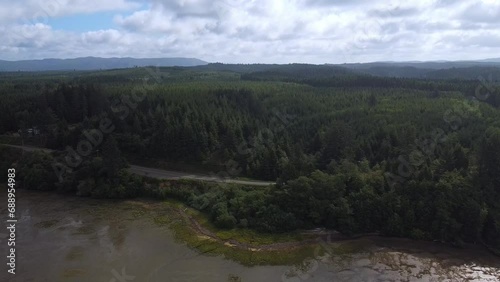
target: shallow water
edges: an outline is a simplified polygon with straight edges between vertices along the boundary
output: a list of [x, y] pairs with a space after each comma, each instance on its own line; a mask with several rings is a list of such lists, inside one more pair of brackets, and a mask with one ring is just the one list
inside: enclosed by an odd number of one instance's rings
[[[166, 227], [154, 224], [148, 216], [137, 212], [137, 201], [113, 202], [62, 196], [53, 194], [17, 191], [17, 228], [16, 251], [17, 256], [16, 275], [8, 274], [6, 265], [7, 247], [7, 233], [5, 228], [0, 229], [0, 251], [4, 260], [0, 281], [104, 281], [108, 282], [141, 281], [295, 281], [500, 281], [500, 259], [484, 251], [460, 250], [437, 244], [394, 239], [372, 238], [343, 243], [325, 244], [321, 246], [325, 251], [321, 257], [305, 259], [303, 265], [289, 266], [263, 266], [247, 267], [223, 258], [201, 254], [174, 240], [172, 232]], [[337, 252], [338, 245], [349, 244], [358, 246], [356, 252], [342, 255]], [[6, 204], [7, 198], [3, 194], [0, 201]], [[5, 220], [6, 211], [5, 207], [2, 211]]]

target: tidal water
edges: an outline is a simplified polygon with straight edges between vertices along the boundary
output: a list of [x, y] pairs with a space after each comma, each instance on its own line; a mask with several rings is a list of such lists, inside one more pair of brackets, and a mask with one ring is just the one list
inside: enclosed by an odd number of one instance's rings
[[[121, 201], [97, 200], [57, 195], [48, 193], [17, 191], [16, 256], [16, 275], [7, 274], [7, 223], [0, 231], [0, 251], [3, 262], [0, 275], [0, 281], [43, 282], [67, 281], [114, 282], [135, 281], [139, 282], [158, 281], [257, 281], [425, 281], [500, 281], [500, 258], [480, 249], [456, 249], [440, 244], [397, 239], [369, 238], [360, 240], [363, 247], [350, 254], [337, 254], [329, 251], [328, 245], [323, 246], [326, 250], [321, 256], [306, 258], [301, 265], [263, 266], [248, 267], [222, 257], [202, 254], [175, 240], [171, 230], [153, 222], [146, 213], [138, 212], [137, 206], [155, 203], [147, 200]], [[1, 197], [2, 207], [6, 207], [7, 199], [4, 192]], [[2, 208], [1, 212], [5, 222], [8, 209]]]

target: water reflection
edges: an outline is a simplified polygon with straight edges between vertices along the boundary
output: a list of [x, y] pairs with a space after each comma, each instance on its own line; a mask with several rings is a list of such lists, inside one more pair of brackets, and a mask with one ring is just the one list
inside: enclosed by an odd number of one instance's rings
[[[147, 213], [138, 212], [130, 202], [113, 202], [22, 191], [18, 193], [19, 221], [17, 225], [17, 273], [14, 277], [7, 274], [5, 265], [0, 276], [0, 281], [121, 281], [204, 281], [350, 281], [500, 281], [500, 264], [499, 259], [483, 251], [457, 250], [433, 244], [403, 240], [372, 238], [350, 242], [330, 244], [326, 255], [307, 259], [299, 266], [266, 266], [246, 267], [220, 257], [203, 255], [174, 240], [172, 233], [166, 228], [156, 225], [147, 217]], [[5, 231], [0, 231], [0, 250], [4, 255], [7, 251]], [[353, 248], [349, 243], [360, 249], [353, 254], [340, 251]], [[5, 208], [1, 213], [6, 214]]]

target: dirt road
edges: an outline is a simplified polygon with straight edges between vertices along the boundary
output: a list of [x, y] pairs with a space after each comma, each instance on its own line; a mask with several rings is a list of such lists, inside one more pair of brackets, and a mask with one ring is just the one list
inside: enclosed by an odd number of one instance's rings
[[[188, 179], [203, 181], [226, 183], [230, 183], [246, 185], [257, 186], [266, 186], [276, 184], [272, 182], [259, 181], [255, 180], [245, 180], [229, 179], [214, 177], [207, 175], [196, 173], [173, 171], [146, 167], [134, 165], [130, 165], [129, 171], [135, 174], [143, 176], [160, 179], [167, 179], [171, 180]], [[54, 150], [29, 146], [20, 146], [16, 145], [0, 144], [1, 145], [25, 150], [30, 152], [40, 150], [49, 153], [54, 152]]]

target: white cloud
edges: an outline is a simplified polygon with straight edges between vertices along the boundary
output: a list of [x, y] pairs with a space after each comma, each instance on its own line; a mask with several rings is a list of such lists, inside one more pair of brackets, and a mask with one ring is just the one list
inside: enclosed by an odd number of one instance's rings
[[93, 44], [120, 44], [124, 43], [119, 41], [123, 36], [120, 32], [116, 30], [111, 29], [109, 30], [103, 30], [87, 32], [82, 34], [82, 40], [84, 43], [92, 45]]
[[142, 6], [138, 3], [125, 0], [108, 0], [104, 1], [96, 0], [21, 0], [17, 1], [5, 0], [0, 0], [0, 24], [19, 23], [27, 24], [46, 23], [50, 18], [54, 17], [67, 16], [77, 14], [89, 14], [98, 12], [132, 10]]
[[[368, 1], [359, 0], [351, 1], [276, 0], [272, 1], [258, 0], [150, 0], [142, 3], [124, 0], [101, 1], [93, 0], [57, 0], [60, 4], [53, 16], [110, 11], [115, 11], [114, 28], [103, 30], [91, 30], [80, 33], [52, 30], [45, 21], [23, 22], [23, 18], [33, 16], [41, 2], [27, 0], [14, 2], [9, 10], [0, 7], [0, 22], [6, 38], [0, 44], [3, 58], [45, 57], [108, 56], [135, 56], [139, 57], [172, 56], [196, 57], [210, 61], [237, 62], [275, 62], [279, 63], [298, 62], [329, 63], [387, 60], [463, 59], [482, 57], [498, 57], [498, 35], [500, 31], [500, 3], [493, 1], [466, 0], [462, 1], [441, 0], [385, 1], [380, 0]], [[0, 0], [0, 5], [8, 1]], [[7, 23], [6, 18], [13, 20]]]

